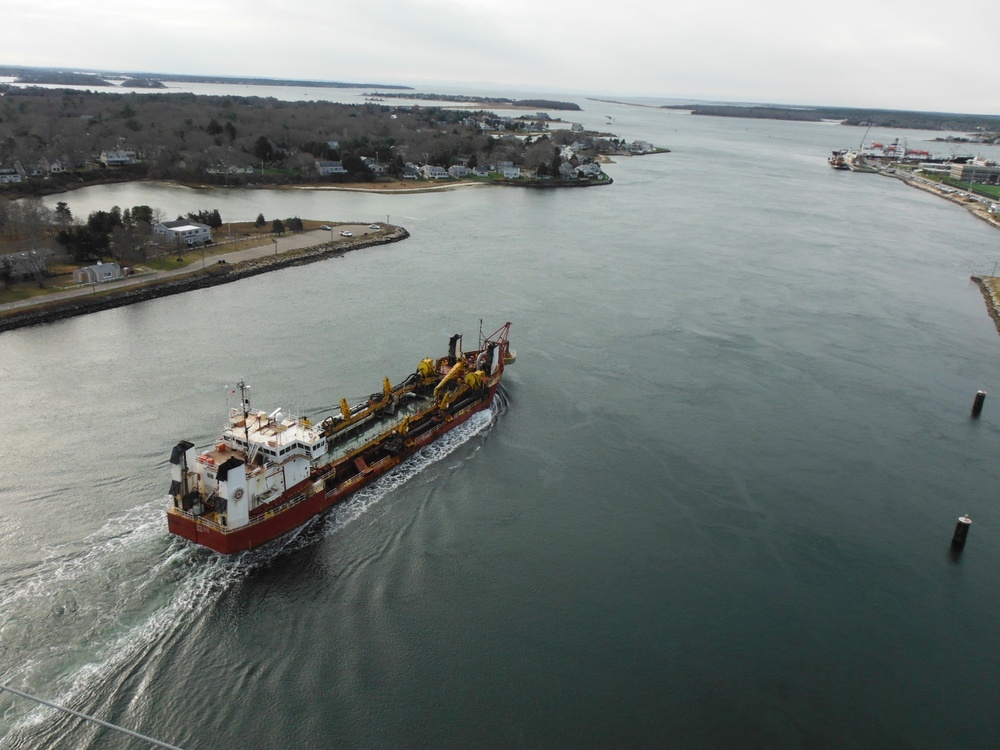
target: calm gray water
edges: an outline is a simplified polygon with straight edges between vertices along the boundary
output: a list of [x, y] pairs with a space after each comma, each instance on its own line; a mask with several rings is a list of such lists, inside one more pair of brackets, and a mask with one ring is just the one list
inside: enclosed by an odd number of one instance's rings
[[[825, 154], [860, 141], [860, 132], [828, 125], [714, 119], [589, 102], [583, 120], [671, 148], [674, 152], [611, 164], [612, 188], [550, 192], [486, 189], [403, 196], [297, 191], [217, 192], [153, 186], [103, 186], [60, 196], [76, 214], [145, 202], [171, 213], [218, 207], [226, 220], [282, 217], [395, 222], [413, 233], [405, 242], [218, 287], [0, 336], [4, 429], [0, 442], [0, 680], [186, 748], [383, 747], [992, 748], [1000, 743], [996, 695], [1000, 530], [994, 488], [1000, 433], [1000, 340], [969, 274], [989, 271], [1000, 255], [1000, 235], [959, 208], [891, 180], [829, 170]], [[474, 340], [481, 317], [489, 331], [510, 319], [517, 358], [498, 406], [297, 535], [265, 549], [225, 560], [167, 536], [164, 514], [170, 447], [184, 437], [204, 446], [216, 436], [226, 412], [223, 386], [245, 376], [259, 405], [316, 416], [406, 374], [459, 330]], [[133, 748], [139, 744], [0, 694], [0, 748]], [[974, 521], [964, 555], [948, 552], [955, 519], [968, 512]], [[973, 394], [990, 391], [981, 419], [968, 419]]]

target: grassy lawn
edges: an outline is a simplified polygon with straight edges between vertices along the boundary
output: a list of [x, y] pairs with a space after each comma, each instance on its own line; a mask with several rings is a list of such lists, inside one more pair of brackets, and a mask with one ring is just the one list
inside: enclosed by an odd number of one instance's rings
[[[184, 248], [184, 252], [179, 255], [173, 252], [150, 258], [134, 266], [135, 273], [140, 274], [147, 269], [151, 271], [169, 271], [190, 267], [192, 274], [201, 271], [203, 261], [206, 268], [212, 263], [214, 257], [226, 253], [271, 243], [270, 222], [259, 228], [251, 222], [229, 224], [215, 231], [218, 242], [207, 247], [194, 249]], [[8, 289], [0, 289], [0, 304], [11, 303], [44, 296], [66, 289], [78, 287], [73, 280], [73, 271], [80, 266], [72, 264], [53, 264], [45, 281], [45, 287], [40, 289], [35, 281], [13, 281]], [[304, 229], [316, 229], [324, 222], [303, 220]], [[94, 293], [102, 293], [98, 286]], [[121, 266], [131, 265], [122, 261]]]

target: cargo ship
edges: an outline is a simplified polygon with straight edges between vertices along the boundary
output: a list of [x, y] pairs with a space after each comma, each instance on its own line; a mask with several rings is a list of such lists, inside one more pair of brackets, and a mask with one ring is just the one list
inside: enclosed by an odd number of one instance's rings
[[352, 406], [342, 398], [339, 412], [317, 421], [285, 415], [279, 408], [269, 412], [251, 408], [250, 387], [242, 380], [229, 394], [239, 398], [239, 406], [231, 407], [219, 442], [199, 452], [190, 441], [181, 441], [173, 448], [170, 459], [171, 477], [167, 515], [169, 532], [225, 555], [255, 548], [293, 530], [387, 472], [476, 413], [491, 407], [506, 366], [514, 362], [515, 354], [509, 345], [510, 322], [488, 336], [481, 335], [475, 351], [462, 352], [462, 335], [451, 336], [447, 356], [420, 360], [416, 370], [396, 386], [384, 377], [382, 390]]

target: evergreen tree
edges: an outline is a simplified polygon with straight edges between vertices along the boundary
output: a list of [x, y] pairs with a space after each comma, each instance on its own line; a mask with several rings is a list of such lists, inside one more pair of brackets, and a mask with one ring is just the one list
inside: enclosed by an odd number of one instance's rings
[[265, 226], [266, 222], [264, 215], [260, 212], [254, 223], [255, 227], [259, 228]]
[[67, 203], [59, 200], [54, 211], [56, 223], [62, 226], [67, 226], [71, 224], [73, 219], [71, 211]]

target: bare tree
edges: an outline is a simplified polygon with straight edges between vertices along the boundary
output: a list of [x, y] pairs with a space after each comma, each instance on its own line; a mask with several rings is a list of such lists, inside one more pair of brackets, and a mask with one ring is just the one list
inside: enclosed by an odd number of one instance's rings
[[31, 250], [23, 251], [17, 254], [19, 257], [23, 267], [30, 276], [36, 281], [39, 289], [43, 289], [45, 285], [45, 281], [48, 275], [48, 267], [49, 261], [53, 253], [49, 248], [40, 248]]

